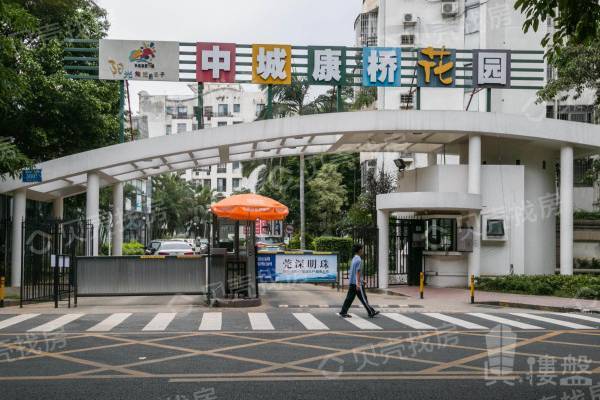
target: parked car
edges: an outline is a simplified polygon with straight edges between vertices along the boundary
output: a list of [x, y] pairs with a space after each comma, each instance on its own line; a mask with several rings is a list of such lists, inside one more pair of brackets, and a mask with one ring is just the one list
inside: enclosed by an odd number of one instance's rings
[[194, 255], [194, 250], [193, 246], [188, 243], [184, 241], [160, 241], [155, 249], [153, 254], [162, 255]]
[[255, 243], [257, 248], [260, 250], [267, 247], [270, 251], [274, 251], [285, 250], [286, 246], [281, 237], [276, 236], [257, 235]]

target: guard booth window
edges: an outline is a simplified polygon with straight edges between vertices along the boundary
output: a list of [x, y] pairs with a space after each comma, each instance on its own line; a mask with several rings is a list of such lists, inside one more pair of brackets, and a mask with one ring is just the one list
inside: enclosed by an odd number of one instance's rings
[[457, 220], [454, 218], [433, 218], [428, 220], [427, 221], [427, 245], [426, 250], [431, 251], [456, 251], [457, 233]]

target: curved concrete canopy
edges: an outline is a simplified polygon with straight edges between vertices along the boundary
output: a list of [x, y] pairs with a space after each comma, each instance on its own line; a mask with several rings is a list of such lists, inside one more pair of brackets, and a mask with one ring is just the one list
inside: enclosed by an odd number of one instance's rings
[[381, 194], [376, 196], [376, 204], [377, 210], [394, 212], [395, 211], [411, 211], [434, 210], [457, 211], [478, 211], [482, 209], [482, 205], [481, 195], [477, 194], [454, 192], [392, 192], [394, 193]]
[[391, 151], [430, 152], [471, 134], [539, 141], [557, 148], [566, 143], [586, 151], [600, 148], [600, 128], [596, 125], [549, 119], [535, 120], [519, 115], [457, 111], [404, 111], [373, 111], [334, 113], [266, 120], [146, 139], [105, 147], [41, 163], [37, 167], [43, 170], [43, 183], [24, 183], [17, 179], [8, 179], [0, 183], [0, 193], [10, 192], [20, 188], [28, 188], [28, 198], [44, 200], [68, 196], [84, 192], [88, 171], [99, 172], [102, 186], [184, 169], [212, 165], [225, 162], [331, 152]]

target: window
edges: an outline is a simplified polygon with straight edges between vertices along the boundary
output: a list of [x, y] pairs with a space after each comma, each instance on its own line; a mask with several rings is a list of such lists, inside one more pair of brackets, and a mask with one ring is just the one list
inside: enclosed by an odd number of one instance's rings
[[234, 125], [243, 123], [243, 121], [234, 121], [233, 123]]
[[176, 114], [175, 109], [175, 107], [171, 106], [167, 106], [166, 109], [166, 113], [169, 115], [174, 116]]
[[209, 120], [212, 118], [213, 114], [213, 110], [212, 106], [205, 106], [204, 109], [203, 113], [205, 118], [206, 118]]
[[225, 192], [227, 191], [226, 178], [217, 178], [217, 191], [220, 192]]
[[171, 125], [166, 125], [165, 129], [166, 133], [166, 135], [171, 135], [172, 131], [172, 129]]
[[590, 158], [586, 158], [582, 159], [574, 159], [574, 182], [575, 186], [580, 187], [589, 187], [593, 186], [593, 182], [589, 178], [590, 173], [592, 172], [593, 166], [593, 160]]
[[457, 220], [454, 218], [434, 218], [427, 221], [427, 250], [434, 251], [456, 251], [457, 226]]
[[184, 104], [183, 106], [178, 106], [177, 109], [177, 118], [180, 119], [187, 119], [187, 108]]
[[228, 111], [228, 105], [226, 104], [218, 104], [218, 116], [228, 116], [229, 112]]
[[405, 34], [401, 35], [401, 44], [404, 45], [410, 45], [410, 46], [414, 45], [415, 41], [415, 35], [409, 34]]
[[504, 236], [504, 231], [503, 220], [497, 219], [491, 219], [487, 220], [487, 229], [486, 227], [487, 236], [499, 237]]
[[240, 162], [238, 161], [234, 161], [232, 164], [232, 166], [234, 170], [238, 170], [240, 167]]
[[177, 123], [177, 133], [179, 133], [187, 131], [187, 124], [185, 123]]
[[218, 127], [225, 126], [227, 125], [227, 122], [225, 121], [219, 121], [218, 123]]
[[265, 108], [265, 104], [259, 103], [260, 104], [256, 104], [256, 113], [255, 113], [258, 118]]
[[227, 165], [224, 163], [222, 163], [218, 165], [217, 169], [217, 173], [226, 173], [227, 167], [226, 169]]
[[234, 190], [238, 190], [240, 188], [241, 180], [240, 178], [233, 178], [232, 181], [232, 189]]
[[236, 113], [240, 113], [240, 109], [241, 110], [240, 104], [233, 104], [233, 112]]
[[203, 186], [206, 187], [211, 188], [211, 179], [204, 179], [203, 182]]
[[554, 106], [552, 105], [547, 105], [546, 108], [546, 118], [550, 118], [553, 119], [554, 117]]
[[412, 109], [413, 107], [413, 95], [411, 94], [401, 94], [400, 98], [401, 102], [400, 107], [402, 109]]

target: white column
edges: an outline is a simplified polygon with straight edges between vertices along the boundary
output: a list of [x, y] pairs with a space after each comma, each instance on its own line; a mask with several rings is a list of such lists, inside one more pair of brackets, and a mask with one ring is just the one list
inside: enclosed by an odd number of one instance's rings
[[98, 256], [99, 232], [99, 175], [94, 172], [89, 172], [87, 175], [86, 209], [86, 219], [93, 224], [92, 234], [93, 236], [91, 243], [91, 249], [88, 249], [88, 255], [94, 256]]
[[62, 220], [64, 216], [64, 202], [62, 197], [61, 197], [53, 199], [53, 203], [52, 214], [53, 218], [57, 219]]
[[113, 190], [112, 227], [112, 255], [117, 256], [122, 256], [123, 232], [123, 192], [124, 184], [120, 182], [113, 185]]
[[26, 216], [26, 189], [18, 189], [13, 193], [12, 214], [12, 238], [11, 261], [11, 286], [16, 287], [21, 287], [22, 256], [23, 247], [22, 234], [22, 223]]
[[573, 275], [573, 213], [574, 209], [573, 200], [573, 149], [570, 145], [561, 147], [560, 168], [560, 275]]
[[379, 288], [384, 289], [388, 289], [389, 275], [389, 261], [388, 257], [389, 251], [389, 213], [385, 211], [377, 210], [378, 243], [378, 278]]
[[427, 154], [427, 167], [432, 166], [437, 164], [437, 153], [435, 152], [430, 152], [428, 153]]
[[300, 203], [300, 248], [304, 250], [306, 245], [305, 240], [305, 182], [304, 170], [305, 166], [304, 154], [301, 154], [299, 167], [300, 173], [299, 181]]
[[[468, 166], [468, 193], [473, 194], [481, 194], [481, 137], [478, 135], [473, 135], [469, 137]], [[481, 244], [480, 237], [481, 232], [480, 221], [480, 211], [474, 211], [470, 218], [470, 224], [473, 228], [473, 251], [468, 254], [468, 267], [467, 286], [471, 275], [480, 276], [480, 248]]]

